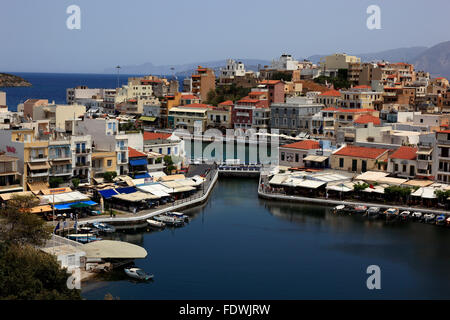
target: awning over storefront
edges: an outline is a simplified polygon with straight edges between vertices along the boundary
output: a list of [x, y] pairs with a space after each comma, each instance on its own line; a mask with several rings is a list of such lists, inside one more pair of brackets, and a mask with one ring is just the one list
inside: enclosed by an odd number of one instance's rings
[[135, 179], [141, 179], [150, 178], [152, 177], [148, 174], [150, 173], [145, 173], [143, 174], [135, 175]]
[[148, 164], [147, 159], [133, 159], [129, 161], [129, 164], [132, 166], [146, 166]]
[[122, 188], [117, 188], [115, 189], [118, 193], [123, 194], [127, 194], [136, 192], [136, 188], [134, 187], [124, 187]]
[[113, 198], [119, 199], [121, 200], [133, 202], [137, 202], [145, 200], [155, 199], [159, 199], [161, 197], [152, 194], [139, 191], [136, 191], [136, 192], [128, 194], [124, 194], [114, 195]]
[[30, 212], [33, 213], [49, 212], [52, 211], [52, 207], [49, 205], [41, 205], [39, 206], [38, 206], [31, 208]]
[[17, 196], [34, 196], [34, 194], [30, 191], [25, 191], [23, 192], [16, 192], [0, 194], [0, 199], [4, 201], [9, 201], [12, 197]]
[[137, 189], [144, 192], [150, 193], [159, 197], [166, 197], [170, 196], [170, 193], [172, 193], [172, 189], [159, 184], [149, 184], [151, 185], [147, 185], [137, 186]]
[[324, 156], [320, 156], [310, 155], [306, 157], [302, 160], [307, 161], [316, 162], [320, 162], [320, 163], [328, 159], [328, 157]]
[[81, 201], [69, 203], [59, 204], [57, 204], [53, 207], [57, 210], [65, 210], [72, 209], [72, 206], [80, 204], [85, 204], [91, 206], [93, 206], [97, 204], [96, 202], [92, 201], [88, 200], [90, 201]]
[[144, 116], [142, 116], [138, 119], [142, 121], [154, 122], [156, 119], [156, 117]]
[[103, 198], [108, 199], [115, 195], [120, 194], [114, 189], [108, 189], [104, 190], [100, 190], [98, 191]]
[[48, 203], [52, 204], [53, 203], [66, 203], [80, 201], [88, 201], [89, 197], [86, 195], [78, 191], [71, 191], [73, 192], [68, 192], [59, 194], [45, 195], [39, 196]]

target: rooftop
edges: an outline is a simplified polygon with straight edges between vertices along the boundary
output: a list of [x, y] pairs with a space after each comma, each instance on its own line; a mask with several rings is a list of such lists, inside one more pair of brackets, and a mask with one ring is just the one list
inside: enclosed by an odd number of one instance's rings
[[382, 149], [366, 147], [352, 146], [347, 146], [343, 148], [334, 153], [334, 155], [339, 155], [344, 156], [355, 157], [371, 159], [376, 159], [389, 150], [387, 149]]
[[319, 149], [320, 147], [320, 145], [318, 141], [312, 140], [305, 140], [301, 141], [289, 144], [283, 145], [280, 147], [286, 148], [299, 149], [304, 150], [315, 149]]
[[389, 158], [394, 159], [399, 159], [412, 160], [416, 159], [416, 156], [417, 148], [414, 147], [402, 146], [399, 148], [394, 152], [393, 152]]

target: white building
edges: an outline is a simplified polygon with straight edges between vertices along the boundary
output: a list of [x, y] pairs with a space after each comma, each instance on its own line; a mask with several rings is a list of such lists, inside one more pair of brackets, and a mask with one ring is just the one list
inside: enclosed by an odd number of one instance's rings
[[287, 71], [298, 70], [299, 68], [299, 63], [298, 61], [293, 59], [291, 55], [287, 54], [282, 54], [278, 60], [272, 60], [271, 68], [277, 70]]
[[231, 79], [235, 77], [236, 76], [245, 76], [245, 67], [243, 63], [241, 62], [236, 62], [236, 61], [232, 59], [228, 59], [226, 67], [220, 69], [220, 77], [225, 78]]

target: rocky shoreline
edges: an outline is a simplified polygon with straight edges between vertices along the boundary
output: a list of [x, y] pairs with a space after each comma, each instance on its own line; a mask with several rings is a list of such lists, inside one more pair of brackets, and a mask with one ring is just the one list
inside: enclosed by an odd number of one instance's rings
[[32, 86], [32, 84], [26, 80], [18, 76], [10, 74], [4, 73], [0, 73], [0, 87], [27, 87]]

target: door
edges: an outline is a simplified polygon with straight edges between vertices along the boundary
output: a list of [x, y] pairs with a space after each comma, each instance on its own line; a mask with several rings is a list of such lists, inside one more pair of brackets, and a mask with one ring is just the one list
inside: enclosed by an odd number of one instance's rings
[[361, 171], [364, 172], [368, 171], [367, 170], [367, 162], [366, 160], [362, 160], [362, 167]]
[[356, 171], [357, 169], [357, 161], [358, 160], [354, 159], [352, 161], [352, 171]]

